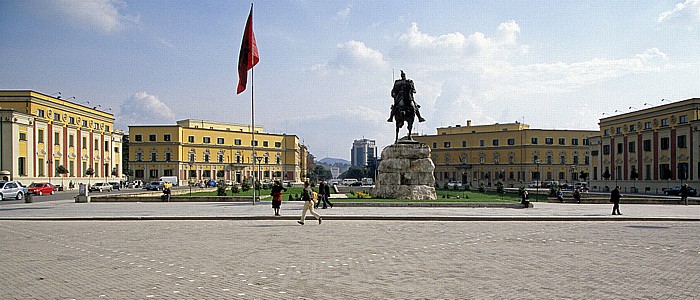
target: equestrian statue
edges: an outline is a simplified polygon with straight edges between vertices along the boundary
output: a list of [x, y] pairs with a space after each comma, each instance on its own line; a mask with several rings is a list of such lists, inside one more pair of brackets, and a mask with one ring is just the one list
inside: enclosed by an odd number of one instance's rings
[[401, 79], [395, 81], [391, 94], [394, 101], [393, 105], [391, 107], [391, 113], [387, 122], [392, 122], [395, 118], [396, 124], [396, 136], [395, 143], [398, 142], [398, 135], [400, 128], [402, 128], [405, 121], [407, 124], [408, 133], [407, 138], [412, 141], [412, 128], [416, 115], [420, 123], [425, 121], [425, 119], [421, 117], [419, 110], [420, 106], [416, 104], [413, 94], [416, 92], [414, 84], [412, 80], [406, 78], [406, 76], [403, 70], [401, 70]]

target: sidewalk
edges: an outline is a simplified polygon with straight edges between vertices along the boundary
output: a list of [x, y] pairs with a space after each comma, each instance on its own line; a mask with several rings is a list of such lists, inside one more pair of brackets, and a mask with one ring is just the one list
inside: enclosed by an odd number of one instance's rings
[[[534, 207], [526, 209], [495, 208], [435, 207], [374, 207], [352, 206], [337, 206], [333, 208], [316, 210], [327, 220], [399, 220], [422, 221], [648, 221], [700, 221], [700, 205], [659, 205], [621, 204], [622, 216], [611, 216], [611, 204], [583, 204], [534, 202]], [[237, 203], [226, 202], [142, 203], [78, 203], [68, 200], [4, 205], [0, 207], [0, 220], [218, 220], [254, 219], [259, 220], [297, 220], [301, 214], [302, 202], [283, 201], [281, 212], [282, 217], [274, 217], [269, 201], [258, 202], [254, 206], [251, 202]]]

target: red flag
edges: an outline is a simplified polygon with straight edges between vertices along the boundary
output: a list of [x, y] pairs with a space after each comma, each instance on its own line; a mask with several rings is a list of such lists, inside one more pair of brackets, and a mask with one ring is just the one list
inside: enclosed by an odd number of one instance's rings
[[237, 90], [237, 94], [241, 93], [246, 89], [247, 79], [247, 71], [253, 68], [259, 61], [259, 55], [252, 26], [253, 26], [252, 17], [253, 8], [251, 4], [250, 13], [247, 20], [240, 52], [238, 66], [239, 80]]

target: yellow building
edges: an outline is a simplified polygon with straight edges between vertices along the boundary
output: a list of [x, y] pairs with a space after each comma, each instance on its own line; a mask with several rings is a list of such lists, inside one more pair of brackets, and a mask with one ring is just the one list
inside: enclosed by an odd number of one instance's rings
[[250, 126], [246, 125], [188, 119], [179, 121], [174, 125], [142, 125], [129, 127], [129, 168], [133, 173], [132, 179], [147, 181], [156, 181], [163, 176], [177, 176], [180, 184], [185, 186], [189, 181], [230, 180], [241, 183], [244, 178], [252, 178], [258, 172], [257, 178], [263, 181], [271, 181], [277, 179], [298, 182], [302, 180], [307, 172], [307, 148], [300, 144], [297, 136], [293, 135], [264, 133], [261, 126], [255, 126], [255, 142], [254, 144]]
[[688, 182], [692, 187], [699, 188], [700, 168], [699, 152], [700, 136], [698, 129], [700, 97], [685, 100], [600, 119], [600, 131], [597, 136], [591, 138], [591, 148], [592, 156], [591, 165], [592, 171], [590, 184], [593, 190], [610, 190], [617, 185], [621, 186], [623, 192], [633, 192], [661, 194], [664, 188], [675, 186]]
[[[93, 181], [118, 181], [121, 176], [121, 154], [123, 133], [114, 129], [114, 118], [112, 114], [61, 99], [33, 91], [0, 91], [0, 169], [2, 179], [18, 180], [26, 184], [33, 182], [50, 182], [57, 185]], [[60, 166], [64, 166], [69, 173], [59, 179], [56, 170]], [[91, 176], [85, 174], [89, 169], [95, 173]]]
[[415, 136], [414, 139], [431, 147], [433, 161], [435, 165], [435, 182], [441, 186], [450, 181], [455, 181], [475, 187], [481, 184], [492, 187], [499, 179], [507, 187], [517, 187], [543, 181], [575, 182], [579, 181], [579, 173], [588, 173], [589, 153], [588, 138], [597, 134], [598, 131], [530, 129], [529, 125], [517, 122], [513, 123], [471, 126], [471, 121], [467, 121], [467, 126], [460, 125], [437, 128], [437, 135], [429, 135]]

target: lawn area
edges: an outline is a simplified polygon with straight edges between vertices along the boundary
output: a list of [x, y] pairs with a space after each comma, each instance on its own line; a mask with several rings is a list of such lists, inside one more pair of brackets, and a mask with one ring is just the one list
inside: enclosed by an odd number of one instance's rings
[[[520, 202], [519, 196], [514, 193], [507, 193], [500, 195], [494, 192], [463, 191], [447, 190], [440, 189], [436, 191], [438, 199], [434, 202], [457, 202], [480, 203], [509, 203]], [[337, 198], [331, 200], [334, 202], [356, 202], [360, 201], [365, 202], [413, 202], [412, 200], [400, 199], [386, 199], [364, 198], [358, 197], [358, 195], [353, 193], [347, 193], [347, 199]], [[303, 188], [287, 188], [287, 192], [284, 192], [283, 200], [287, 201], [290, 194], [295, 197], [301, 197]], [[252, 190], [242, 191], [236, 194], [232, 194], [229, 187], [226, 194], [228, 196], [252, 196]], [[539, 201], [547, 201], [547, 197], [543, 195], [530, 194], [530, 201], [534, 202]], [[209, 192], [193, 192], [191, 196], [216, 196], [216, 190]], [[260, 191], [256, 191], [256, 195], [260, 194], [264, 196], [270, 195], [270, 189]], [[185, 193], [181, 196], [189, 196], [189, 193]]]

